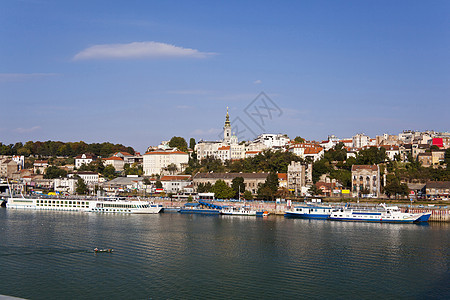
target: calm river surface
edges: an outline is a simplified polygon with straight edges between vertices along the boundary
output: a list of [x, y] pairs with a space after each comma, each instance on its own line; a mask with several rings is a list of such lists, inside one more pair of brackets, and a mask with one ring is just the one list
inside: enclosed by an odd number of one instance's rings
[[[279, 215], [266, 218], [187, 215], [172, 213], [153, 215], [116, 215], [84, 213], [8, 210], [1, 208], [0, 213], [0, 294], [31, 299], [199, 299], [248, 298], [283, 299], [294, 298], [383, 299], [450, 299], [450, 224], [432, 223], [428, 225], [349, 223], [316, 220], [285, 219]], [[115, 249], [114, 253], [93, 254], [94, 247]]]

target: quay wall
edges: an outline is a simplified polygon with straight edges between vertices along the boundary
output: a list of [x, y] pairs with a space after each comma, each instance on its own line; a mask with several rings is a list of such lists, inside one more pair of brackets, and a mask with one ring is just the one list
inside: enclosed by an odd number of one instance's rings
[[[405, 204], [406, 205], [398, 205], [402, 212], [418, 213], [431, 212], [430, 222], [450, 222], [450, 206], [439, 206], [419, 207], [415, 206], [411, 207]], [[250, 201], [245, 203], [245, 205], [259, 211], [268, 211], [272, 215], [284, 215], [284, 212], [290, 208], [284, 203], [265, 202], [257, 201]], [[164, 207], [173, 208], [177, 207], [181, 207], [187, 202], [179, 201], [161, 200], [163, 201], [157, 201], [158, 203], [162, 203]], [[244, 204], [241, 202], [228, 202], [213, 202], [218, 205], [235, 206], [241, 206]], [[368, 206], [376, 206], [376, 204], [369, 204], [365, 203], [361, 204], [355, 203], [351, 203], [351, 205], [356, 207], [361, 206], [367, 207]], [[330, 203], [330, 205], [337, 206], [343, 206], [347, 203]], [[293, 203], [292, 206], [298, 205], [300, 203]]]

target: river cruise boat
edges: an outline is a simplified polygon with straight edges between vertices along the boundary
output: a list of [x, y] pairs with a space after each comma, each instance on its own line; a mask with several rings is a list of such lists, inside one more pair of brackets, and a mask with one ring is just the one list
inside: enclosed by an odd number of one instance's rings
[[60, 211], [100, 212], [105, 213], [119, 213], [142, 214], [154, 214], [158, 213], [163, 209], [163, 205], [155, 204], [149, 202], [137, 200], [128, 200], [124, 198], [103, 199], [89, 198], [72, 199], [68, 198], [27, 198], [23, 196], [21, 197], [12, 197], [8, 198], [6, 206], [9, 209], [55, 210]]
[[431, 212], [423, 213], [411, 213], [403, 212], [396, 206], [387, 206], [384, 204], [380, 204], [380, 207], [373, 209], [369, 209], [353, 208], [349, 207], [339, 208], [332, 211], [328, 219], [335, 221], [349, 221], [372, 222], [401, 223], [412, 223], [427, 222], [431, 215]]
[[333, 211], [334, 207], [330, 206], [313, 203], [306, 203], [302, 205], [295, 206], [290, 210], [285, 211], [284, 216], [288, 218], [294, 218], [315, 219], [326, 219], [330, 216], [332, 211]]

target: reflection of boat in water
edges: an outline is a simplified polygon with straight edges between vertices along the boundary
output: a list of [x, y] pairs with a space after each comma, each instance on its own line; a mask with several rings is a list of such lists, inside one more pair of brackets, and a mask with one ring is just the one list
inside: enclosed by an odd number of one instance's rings
[[96, 253], [111, 253], [115, 250], [111, 249], [101, 249], [95, 248], [92, 250]]
[[158, 213], [163, 209], [162, 205], [150, 202], [137, 200], [129, 200], [126, 198], [27, 198], [22, 195], [20, 198], [12, 197], [8, 198], [8, 201], [6, 207], [10, 209], [21, 209], [44, 210], [70, 211], [91, 212], [114, 213], [141, 214], [154, 214]]
[[352, 221], [375, 222], [400, 223], [412, 223], [427, 222], [431, 215], [431, 212], [423, 213], [406, 213], [401, 212], [397, 206], [393, 206], [389, 207], [384, 204], [380, 204], [380, 207], [376, 209], [369, 209], [353, 208], [349, 207], [339, 208], [332, 211], [328, 219], [335, 221]]
[[226, 206], [228, 207], [223, 207], [220, 212], [220, 213], [224, 215], [245, 216], [265, 216], [269, 215], [268, 211], [257, 211], [248, 206], [235, 207], [231, 206]]
[[285, 211], [285, 217], [294, 218], [317, 219], [327, 219], [330, 215], [334, 208], [331, 206], [317, 204], [311, 203], [305, 203], [305, 204], [298, 206], [293, 207], [291, 210]]

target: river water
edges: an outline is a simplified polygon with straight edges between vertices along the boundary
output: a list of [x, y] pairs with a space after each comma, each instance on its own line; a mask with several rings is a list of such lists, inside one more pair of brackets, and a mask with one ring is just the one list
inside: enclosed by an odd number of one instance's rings
[[[398, 299], [450, 299], [450, 224], [432, 223], [428, 225], [351, 223], [316, 220], [285, 219], [279, 215], [265, 218], [221, 216], [182, 215], [175, 213], [152, 215], [117, 215], [69, 212], [10, 210], [2, 208], [0, 212], [0, 294], [31, 299], [230, 299], [255, 298], [274, 299], [332, 298], [337, 299], [373, 299], [377, 298]], [[91, 250], [95, 248], [113, 248], [115, 252], [96, 254]]]

